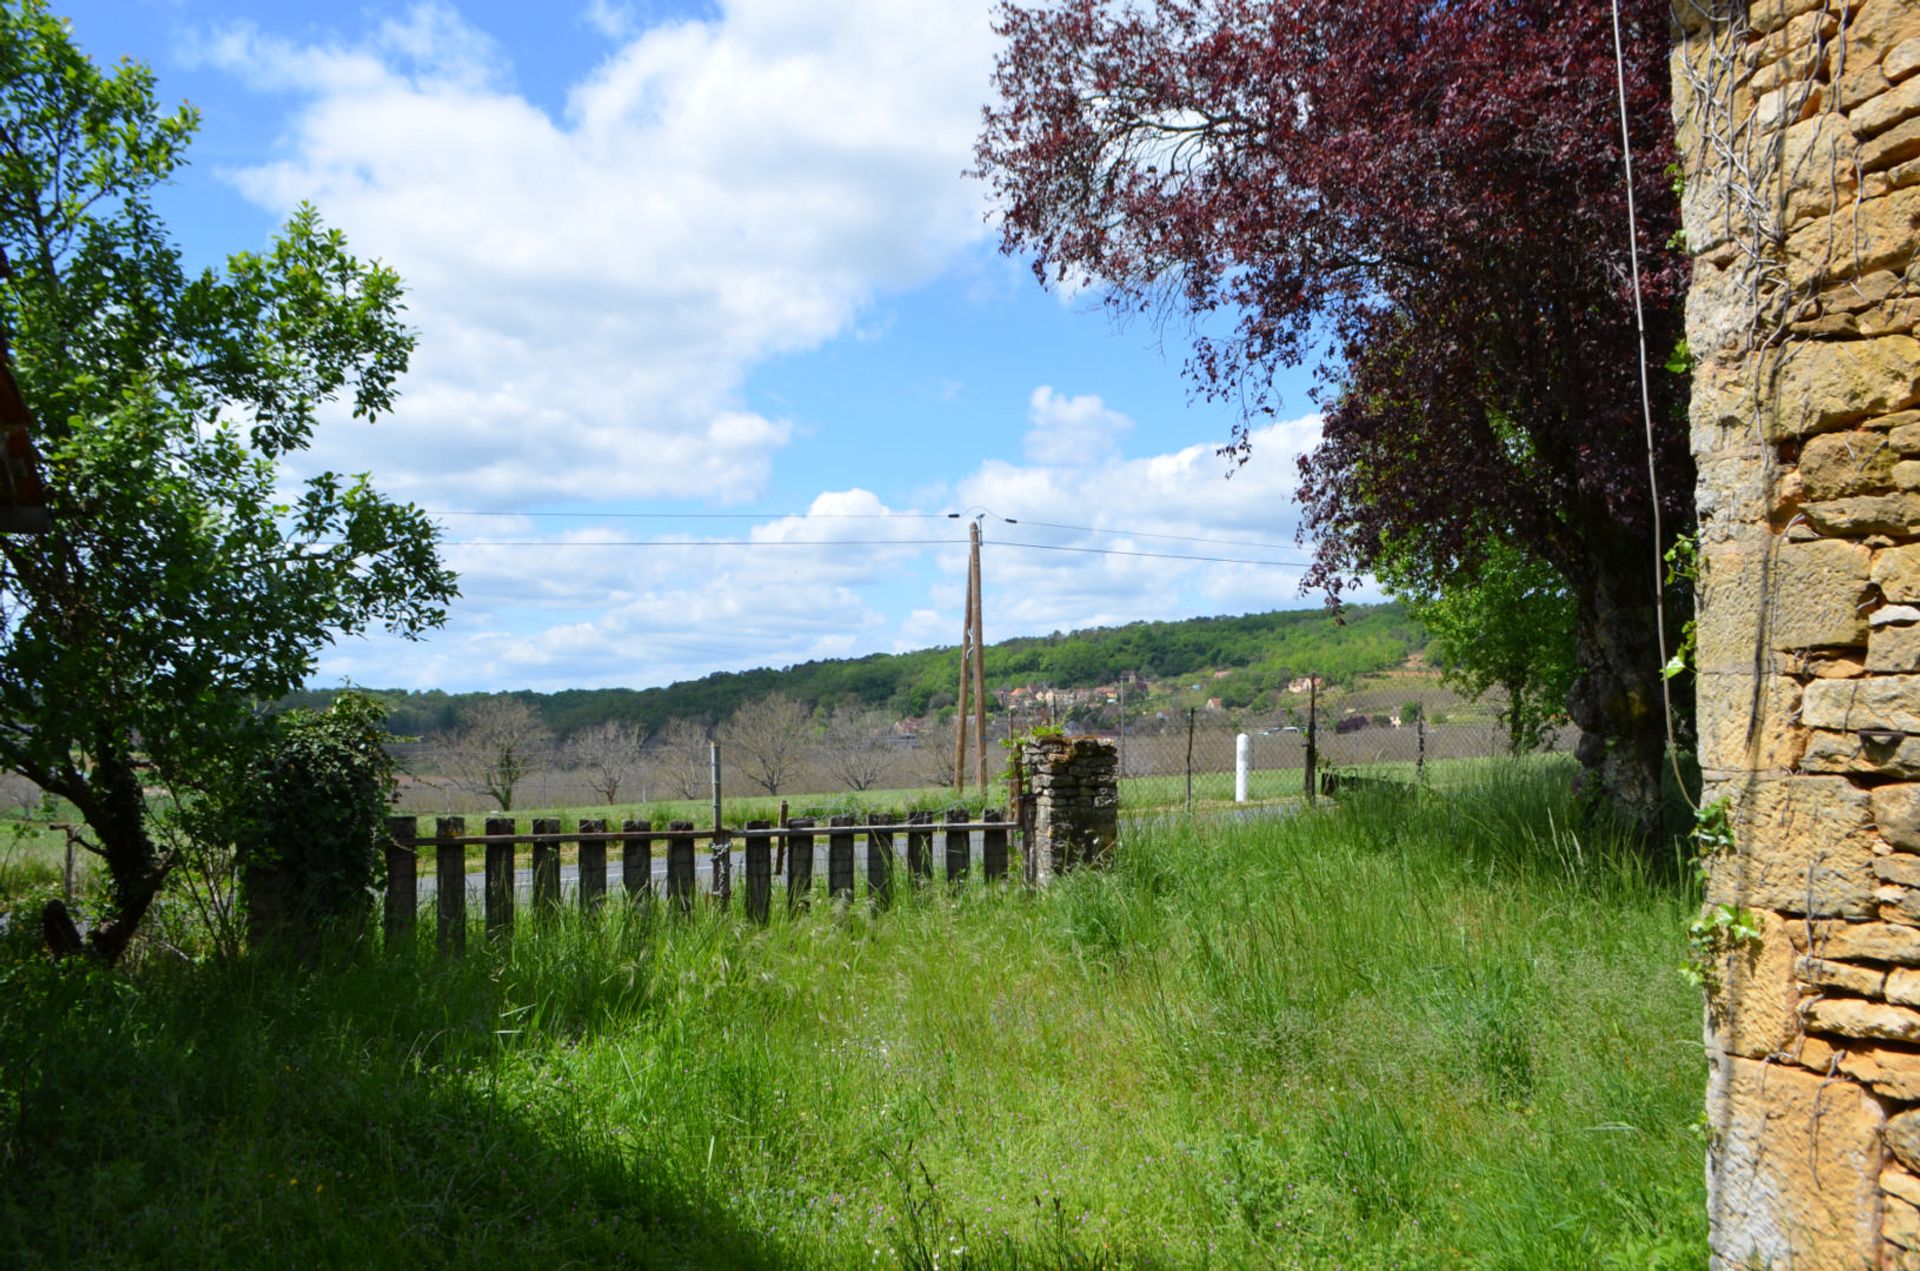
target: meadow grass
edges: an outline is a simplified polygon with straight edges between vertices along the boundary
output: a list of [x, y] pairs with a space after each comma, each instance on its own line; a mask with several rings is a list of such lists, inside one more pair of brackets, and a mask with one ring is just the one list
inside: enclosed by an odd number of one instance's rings
[[1112, 872], [1075, 874], [1037, 895], [1015, 887], [910, 893], [887, 914], [825, 904], [762, 929], [708, 910], [686, 919], [617, 902], [596, 920], [569, 913], [452, 961], [423, 948], [365, 949], [323, 968], [147, 961], [126, 974], [47, 966], [20, 942], [0, 964], [0, 1245], [11, 1264], [319, 1265], [1122, 1266], [1678, 1268], [1705, 1266], [1698, 999], [1675, 972], [1695, 898], [1601, 832], [1574, 832], [1563, 768], [1496, 768], [1447, 793], [1385, 793], [1278, 819], [1171, 818], [1132, 829]]

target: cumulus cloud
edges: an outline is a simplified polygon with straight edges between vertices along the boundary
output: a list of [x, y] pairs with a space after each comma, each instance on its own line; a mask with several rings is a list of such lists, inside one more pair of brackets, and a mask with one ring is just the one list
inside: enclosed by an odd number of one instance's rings
[[1029, 430], [1024, 440], [1024, 452], [1032, 462], [1044, 465], [1067, 465], [1101, 461], [1117, 451], [1121, 439], [1134, 423], [1123, 414], [1109, 409], [1097, 395], [1066, 396], [1057, 393], [1048, 385], [1036, 387], [1029, 400]]
[[[516, 503], [550, 497], [629, 498], [700, 492], [722, 500], [755, 497], [792, 427], [744, 408], [739, 389], [748, 369], [770, 356], [809, 349], [852, 329], [872, 296], [925, 281], [982, 234], [980, 189], [962, 180], [993, 46], [985, 5], [899, 5], [890, 0], [733, 0], [717, 16], [635, 29], [632, 7], [598, 2], [585, 17], [626, 41], [571, 88], [563, 114], [554, 118], [514, 90], [503, 51], [445, 4], [422, 3], [354, 42], [297, 44], [239, 25], [204, 38], [199, 56], [295, 101], [279, 157], [227, 173], [248, 197], [280, 214], [309, 199], [363, 252], [393, 264], [409, 285], [409, 316], [423, 336], [399, 409], [377, 434], [383, 484], [413, 496]], [[323, 434], [318, 462], [353, 467], [370, 439], [351, 426]]]

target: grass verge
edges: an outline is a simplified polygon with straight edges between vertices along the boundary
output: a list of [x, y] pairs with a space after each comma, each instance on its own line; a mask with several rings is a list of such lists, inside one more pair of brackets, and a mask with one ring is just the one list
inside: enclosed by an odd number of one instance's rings
[[422, 949], [373, 951], [325, 969], [150, 963], [127, 975], [47, 966], [18, 946], [0, 964], [0, 1226], [10, 1263], [482, 1265], [1543, 1267], [1704, 1267], [1697, 998], [1674, 973], [1694, 899], [1602, 836], [1573, 835], [1562, 773], [1537, 767], [1491, 771], [1447, 794], [1379, 796], [1292, 817], [1243, 822], [1166, 820], [1129, 838], [1114, 872], [1070, 877], [1045, 893], [926, 890], [882, 916], [830, 907], [759, 930], [710, 912], [685, 921], [617, 904], [595, 922], [571, 914], [456, 962]]

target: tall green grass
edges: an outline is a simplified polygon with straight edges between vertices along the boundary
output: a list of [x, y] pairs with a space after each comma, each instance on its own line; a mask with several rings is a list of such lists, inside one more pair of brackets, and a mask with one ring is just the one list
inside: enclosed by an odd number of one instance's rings
[[825, 904], [761, 930], [709, 911], [688, 920], [616, 904], [596, 921], [570, 914], [453, 962], [422, 948], [369, 951], [315, 971], [255, 962], [191, 966], [155, 957], [127, 976], [47, 966], [16, 948], [0, 977], [0, 1250], [21, 1266], [114, 1260], [171, 1265], [1155, 1266], [1668, 1268], [1705, 1266], [1696, 999], [1675, 973], [1693, 900], [1609, 836], [1574, 832], [1559, 772], [1500, 768], [1447, 795], [1387, 794], [1288, 818], [1161, 821], [1129, 837], [1112, 872], [1068, 877], [1046, 892], [925, 889], [883, 915]]

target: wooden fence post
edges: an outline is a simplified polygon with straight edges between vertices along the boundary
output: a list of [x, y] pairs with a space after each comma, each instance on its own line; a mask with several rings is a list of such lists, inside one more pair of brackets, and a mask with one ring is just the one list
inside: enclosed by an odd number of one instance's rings
[[418, 908], [417, 856], [415, 847], [418, 819], [412, 816], [390, 816], [387, 822], [389, 841], [386, 846], [387, 883], [385, 899], [385, 934], [390, 943], [410, 939], [414, 933]]
[[436, 822], [436, 872], [437, 940], [439, 949], [444, 952], [463, 953], [465, 948], [466, 926], [466, 889], [465, 846], [459, 842], [449, 841], [464, 835], [464, 816], [439, 817]]
[[666, 886], [668, 899], [677, 904], [683, 914], [691, 911], [694, 888], [694, 853], [693, 822], [686, 820], [676, 820], [669, 823], [670, 836], [667, 841], [667, 867]]
[[556, 818], [534, 818], [531, 823], [533, 838], [531, 858], [533, 911], [538, 918], [548, 916], [559, 906], [561, 898], [560, 867], [560, 821]]
[[868, 892], [871, 903], [877, 908], [884, 909], [891, 904], [895, 861], [894, 835], [891, 828], [897, 821], [897, 815], [874, 813], [869, 816], [867, 859]]
[[[982, 857], [984, 879], [989, 883], [1004, 879], [1008, 871], [1008, 834], [1005, 828], [984, 830]], [[988, 822], [1000, 822], [1005, 820], [1004, 812], [996, 809], [983, 812], [982, 820]]]
[[808, 831], [814, 827], [812, 818], [795, 818], [790, 821], [790, 832], [788, 836], [788, 904], [790, 913], [809, 906], [813, 884], [814, 837]]
[[913, 827], [929, 827], [934, 815], [927, 811], [915, 811], [908, 815], [907, 851], [909, 875], [916, 886], [931, 879], [933, 875], [931, 829]]
[[630, 900], [652, 896], [652, 838], [648, 832], [652, 829], [651, 821], [629, 819], [622, 822], [622, 830], [627, 836], [622, 842], [622, 877], [625, 890]]
[[[947, 882], [956, 885], [963, 882], [970, 869], [971, 859], [971, 833], [964, 830], [947, 830], [945, 837], [945, 871]], [[946, 819], [949, 823], [965, 824], [970, 816], [965, 808], [955, 807], [948, 811]]]
[[578, 833], [584, 837], [578, 838], [578, 890], [579, 904], [583, 913], [595, 912], [604, 904], [607, 888], [606, 839], [589, 839], [583, 836], [604, 834], [607, 823], [605, 819], [584, 819], [579, 822]]
[[833, 831], [829, 836], [829, 898], [852, 897], [854, 890], [854, 836], [850, 829], [855, 820], [850, 813], [831, 816], [828, 822]]
[[745, 829], [748, 833], [744, 843], [744, 865], [746, 881], [746, 910], [750, 919], [763, 924], [769, 921], [772, 866], [772, 839], [752, 832], [770, 829], [769, 821], [761, 820], [746, 821]]
[[[515, 844], [511, 842], [485, 844], [484, 902], [486, 931], [491, 938], [510, 934], [513, 929], [516, 885], [515, 868]], [[486, 818], [484, 824], [486, 836], [512, 835], [518, 832], [516, 818], [508, 817]]]

